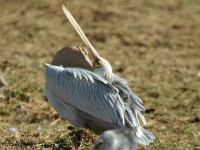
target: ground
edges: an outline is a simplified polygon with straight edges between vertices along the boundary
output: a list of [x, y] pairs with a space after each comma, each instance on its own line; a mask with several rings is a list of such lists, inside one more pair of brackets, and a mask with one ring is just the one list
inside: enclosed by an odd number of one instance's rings
[[64, 46], [77, 46], [83, 43], [61, 10], [61, 5], [63, 2], [79, 23], [88, 37], [99, 53], [111, 63], [114, 72], [128, 81], [128, 84], [131, 88], [143, 101], [144, 105], [147, 109], [144, 115], [148, 123], [146, 128], [154, 134], [157, 139], [149, 146], [139, 146], [137, 150], [183, 150], [195, 150], [200, 149], [200, 46], [200, 0], [156, 0], [152, 1], [144, 0], [117, 0], [113, 1], [109, 0], [95, 1], [90, 0], [80, 1], [63, 1], [59, 0], [55, 1], [41, 0], [28, 1], [20, 0], [13, 1], [9, 0], [0, 0], [0, 74], [1, 78], [0, 87], [0, 149], [88, 149], [95, 142], [96, 135], [86, 130], [79, 129], [75, 129], [67, 122], [59, 118], [58, 114], [51, 108], [45, 96], [44, 86], [45, 80], [44, 75], [45, 67], [41, 64], [45, 62], [50, 63], [55, 53]]

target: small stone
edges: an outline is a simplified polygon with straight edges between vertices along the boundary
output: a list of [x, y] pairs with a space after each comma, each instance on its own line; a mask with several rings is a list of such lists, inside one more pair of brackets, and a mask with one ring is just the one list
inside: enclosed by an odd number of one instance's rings
[[199, 123], [200, 122], [200, 118], [199, 117], [195, 117], [190, 120], [188, 121], [191, 123]]
[[120, 72], [120, 73], [124, 71], [124, 68], [120, 67], [119, 66], [116, 70], [116, 72]]
[[198, 71], [197, 76], [200, 77], [200, 72], [199, 73]]
[[43, 129], [39, 126], [37, 129], [38, 132], [42, 132]]
[[5, 98], [5, 96], [0, 93], [0, 100], [4, 100]]
[[26, 112], [29, 110], [23, 105], [18, 105], [15, 107], [21, 111]]
[[145, 112], [148, 113], [154, 112], [156, 110], [153, 108], [147, 108]]
[[13, 133], [16, 133], [17, 132], [17, 128], [13, 127], [9, 128], [9, 131]]
[[59, 144], [54, 144], [55, 148], [59, 148]]
[[7, 83], [3, 77], [1, 75], [0, 80], [0, 87], [3, 87], [7, 85]]

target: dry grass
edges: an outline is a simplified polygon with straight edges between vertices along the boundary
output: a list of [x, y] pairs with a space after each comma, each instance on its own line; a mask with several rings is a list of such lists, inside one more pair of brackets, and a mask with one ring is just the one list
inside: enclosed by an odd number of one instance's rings
[[[177, 149], [192, 150], [200, 149], [200, 74], [198, 77], [198, 72], [200, 72], [200, 17], [200, 0], [173, 0], [163, 1], [159, 0], [149, 1], [145, 0], [107, 1], [95, 1], [87, 0], [85, 1], [64, 1], [64, 3], [78, 21], [89, 38], [102, 55], [112, 64], [114, 72], [128, 81], [131, 88], [143, 99], [147, 112], [144, 114], [148, 122], [147, 128], [157, 137], [156, 141], [148, 147], [139, 146], [138, 150], [154, 149], [158, 150], [162, 149], [173, 150]], [[0, 146], [1, 149], [88, 149], [95, 139], [95, 135], [84, 130], [74, 130], [63, 120], [58, 120], [58, 115], [51, 108], [46, 99], [44, 89], [44, 69], [42, 65], [43, 62], [50, 62], [56, 51], [65, 46], [74, 45], [78, 45], [82, 43], [80, 39], [63, 14], [61, 8], [62, 1], [53, 1], [43, 0], [27, 1], [17, 0], [14, 2], [10, 0], [5, 1], [0, 0], [0, 73], [7, 82], [7, 86], [0, 85], [0, 131], [1, 129]], [[17, 132], [12, 132], [15, 128]]]

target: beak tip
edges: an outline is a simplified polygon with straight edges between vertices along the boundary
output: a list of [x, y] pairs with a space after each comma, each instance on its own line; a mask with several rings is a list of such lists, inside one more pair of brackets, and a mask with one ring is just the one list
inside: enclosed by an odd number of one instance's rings
[[46, 63], [41, 63], [46, 67], [50, 65], [51, 64]]

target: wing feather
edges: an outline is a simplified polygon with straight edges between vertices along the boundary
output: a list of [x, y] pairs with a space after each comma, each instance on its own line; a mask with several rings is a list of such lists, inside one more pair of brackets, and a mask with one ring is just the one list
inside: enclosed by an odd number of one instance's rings
[[[89, 71], [81, 69], [75, 68], [64, 68], [56, 66], [49, 65], [46, 69], [46, 90], [49, 90], [53, 92], [55, 97], [59, 97], [59, 100], [65, 103], [74, 107], [79, 110], [83, 111], [83, 112], [108, 122], [116, 123], [120, 125], [120, 126], [124, 126], [124, 108], [122, 100], [117, 92], [109, 86], [107, 81], [95, 74]], [[48, 99], [52, 99], [49, 96]], [[88, 80], [85, 79], [88, 78]]]
[[[124, 80], [113, 74], [113, 84], [119, 91], [119, 93], [121, 97], [122, 98], [124, 103], [126, 103], [126, 111], [127, 109], [126, 115], [128, 115], [128, 116], [124, 118], [129, 118], [129, 120], [126, 121], [129, 122], [129, 125], [133, 125], [133, 123], [136, 127], [136, 125], [140, 125], [138, 117], [142, 120], [142, 121], [146, 126], [146, 122], [144, 117], [141, 112], [144, 111], [145, 111], [145, 109], [140, 98], [132, 92], [130, 88], [127, 86], [127, 82]], [[134, 115], [134, 118], [137, 120], [134, 120], [134, 122], [130, 123], [130, 117], [130, 116]], [[131, 111], [129, 110], [130, 108], [131, 110]], [[133, 121], [132, 119], [131, 120]]]
[[[92, 72], [86, 70], [75, 68], [64, 68], [56, 66], [47, 65], [46, 72], [46, 90], [47, 96], [49, 100], [52, 105], [57, 111], [60, 114], [74, 125], [78, 127], [88, 127], [95, 130], [100, 133], [105, 129], [110, 128], [123, 128], [128, 126], [129, 128], [134, 130], [139, 139], [139, 143], [146, 145], [153, 141], [155, 138], [151, 133], [144, 129], [140, 125], [139, 118], [143, 121], [144, 125], [146, 122], [141, 112], [145, 110], [140, 99], [133, 93], [127, 85], [125, 81], [114, 75], [113, 84], [111, 85], [104, 79], [97, 75]], [[98, 125], [99, 129], [94, 128]]]

